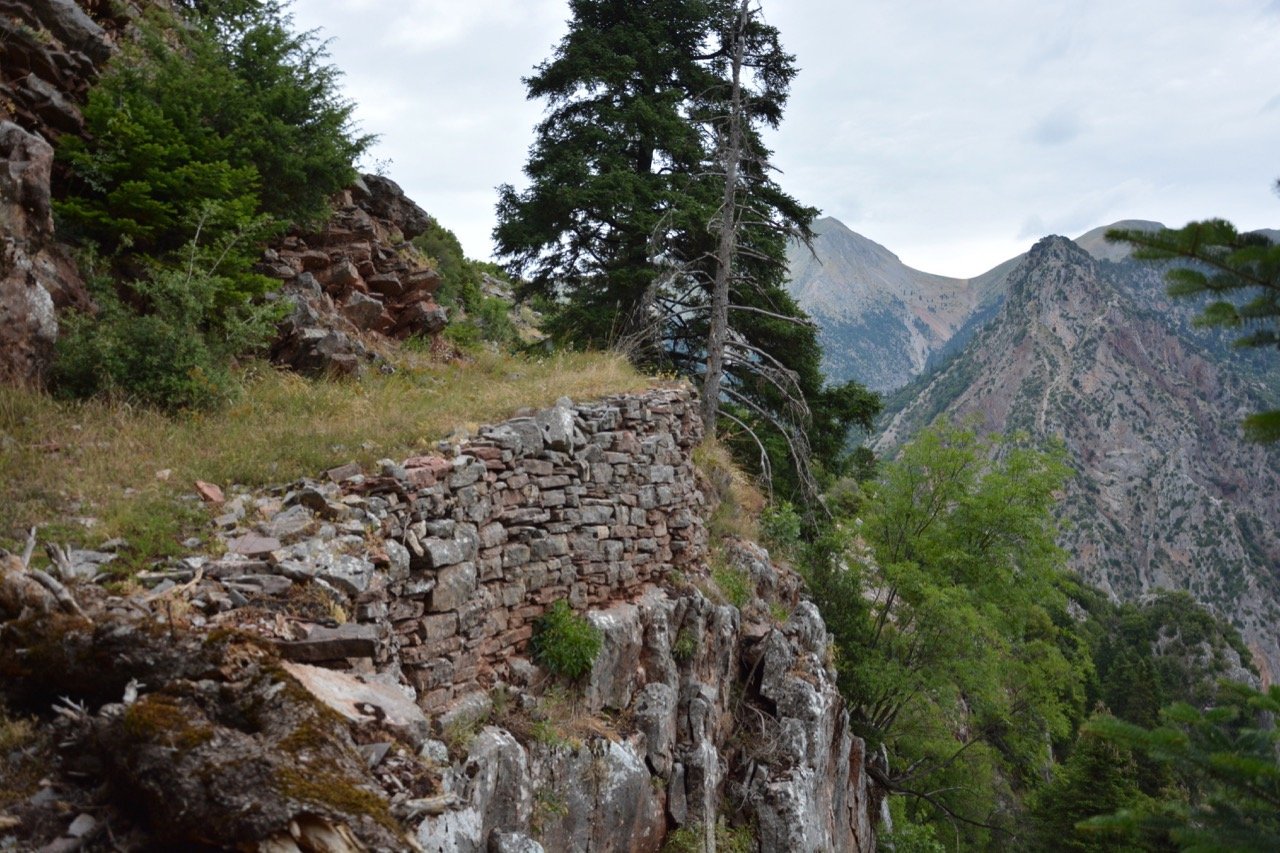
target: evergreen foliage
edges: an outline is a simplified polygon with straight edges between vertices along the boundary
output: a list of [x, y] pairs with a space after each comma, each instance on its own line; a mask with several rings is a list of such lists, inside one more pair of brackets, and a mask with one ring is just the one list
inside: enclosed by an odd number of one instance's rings
[[796, 66], [779, 45], [778, 34], [751, 5], [744, 43], [738, 24], [743, 4], [729, 0], [573, 0], [568, 34], [527, 82], [529, 96], [549, 104], [525, 167], [529, 188], [501, 187], [495, 241], [513, 274], [524, 278], [523, 292], [556, 300], [547, 327], [556, 341], [581, 346], [621, 346], [639, 360], [697, 378], [706, 366], [711, 284], [716, 276], [717, 222], [726, 193], [724, 127], [734, 92], [727, 66], [734, 38], [745, 45], [749, 72], [741, 105], [742, 157], [736, 175], [733, 262], [723, 396], [725, 421], [736, 427], [730, 444], [787, 496], [802, 496], [810, 456], [827, 453], [839, 459], [850, 425], [870, 423], [879, 400], [856, 385], [824, 391], [815, 329], [785, 290], [785, 248], [790, 235], [807, 238], [814, 211], [789, 196], [774, 182], [760, 130], [779, 123]]
[[[1181, 229], [1165, 229], [1155, 232], [1115, 229], [1108, 232], [1106, 239], [1128, 243], [1135, 248], [1134, 257], [1145, 260], [1191, 261], [1194, 265], [1175, 267], [1167, 273], [1170, 296], [1209, 299], [1197, 321], [1200, 325], [1232, 328], [1239, 331], [1235, 346], [1280, 349], [1280, 245], [1259, 233], [1241, 233], [1228, 221], [1214, 219], [1189, 224]], [[1245, 418], [1244, 429], [1253, 440], [1267, 442], [1280, 441], [1280, 410], [1267, 410]]]
[[1100, 814], [1147, 807], [1152, 801], [1142, 793], [1137, 783], [1138, 767], [1131, 749], [1104, 738], [1086, 727], [1066, 761], [1055, 769], [1054, 778], [1030, 798], [1031, 828], [1028, 834], [1032, 849], [1094, 853], [1130, 853], [1153, 849], [1156, 838], [1143, 839], [1134, 827], [1119, 826], [1078, 829], [1077, 825]]
[[91, 91], [84, 109], [86, 134], [61, 139], [58, 156], [68, 167], [54, 203], [62, 230], [109, 262], [117, 284], [99, 293], [102, 321], [72, 320], [56, 373], [60, 391], [78, 394], [112, 392], [171, 409], [205, 406], [226, 395], [230, 360], [265, 339], [264, 311], [249, 307], [273, 282], [252, 271], [263, 237], [280, 224], [316, 220], [327, 213], [327, 198], [354, 177], [351, 162], [370, 142], [351, 130], [351, 108], [336, 92], [337, 71], [324, 63], [325, 51], [312, 35], [294, 33], [281, 6], [271, 0], [214, 0], [185, 4], [187, 19], [153, 8], [139, 24], [139, 38], [123, 47]]
[[1113, 718], [1092, 720], [1089, 731], [1119, 748], [1133, 750], [1172, 768], [1183, 783], [1179, 792], [1156, 803], [1121, 807], [1112, 815], [1088, 821], [1087, 828], [1131, 832], [1167, 833], [1178, 849], [1188, 851], [1272, 851], [1280, 849], [1280, 732], [1274, 723], [1280, 711], [1280, 685], [1264, 692], [1241, 684], [1225, 684], [1216, 706], [1204, 711], [1185, 703], [1176, 703], [1163, 710], [1159, 727], [1147, 728]]

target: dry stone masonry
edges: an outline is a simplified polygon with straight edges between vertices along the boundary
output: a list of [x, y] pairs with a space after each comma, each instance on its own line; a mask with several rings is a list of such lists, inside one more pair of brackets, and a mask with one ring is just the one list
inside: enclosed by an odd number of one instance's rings
[[[0, 697], [67, 697], [76, 703], [75, 724], [52, 740], [72, 744], [78, 781], [58, 781], [57, 798], [106, 820], [115, 836], [184, 844], [198, 823], [201, 843], [271, 850], [422, 850], [434, 853], [660, 851], [674, 831], [712, 843], [718, 822], [749, 828], [758, 851], [872, 851], [883, 798], [865, 772], [867, 758], [836, 687], [825, 626], [796, 576], [751, 543], [726, 543], [715, 560], [742, 579], [750, 595], [739, 607], [725, 601], [712, 576], [705, 519], [709, 510], [690, 456], [702, 432], [693, 391], [678, 386], [577, 405], [569, 401], [478, 430], [476, 437], [367, 472], [354, 464], [329, 471], [324, 479], [256, 493], [199, 483], [201, 498], [216, 505], [225, 554], [188, 557], [140, 578], [150, 589], [122, 599], [95, 583], [114, 556], [109, 552], [68, 551], [54, 571], [81, 602], [82, 615], [32, 621], [28, 605], [6, 603], [29, 577], [0, 569]], [[601, 650], [587, 677], [572, 686], [539, 669], [530, 648], [536, 620], [556, 601], [568, 600], [601, 634]], [[144, 790], [148, 804], [141, 818], [93, 798]], [[38, 792], [17, 811], [34, 825], [56, 821]], [[218, 814], [249, 796], [264, 804], [256, 813]], [[103, 765], [114, 768], [115, 789], [93, 781]], [[316, 834], [347, 839], [331, 847], [307, 840]], [[252, 762], [257, 778], [245, 788], [242, 763]], [[198, 791], [180, 780], [206, 779]]]
[[386, 476], [361, 484], [374, 513], [385, 516], [383, 532], [390, 570], [388, 617], [396, 634], [401, 664], [423, 707], [432, 711], [471, 691], [513, 679], [510, 660], [526, 653], [534, 622], [551, 602], [566, 598], [576, 609], [603, 607], [635, 596], [644, 586], [664, 579], [671, 569], [706, 559], [706, 534], [700, 511], [702, 501], [688, 452], [700, 436], [699, 421], [685, 391], [658, 391], [575, 408], [566, 398], [550, 409], [481, 430], [478, 437], [442, 455], [416, 457], [386, 468]]

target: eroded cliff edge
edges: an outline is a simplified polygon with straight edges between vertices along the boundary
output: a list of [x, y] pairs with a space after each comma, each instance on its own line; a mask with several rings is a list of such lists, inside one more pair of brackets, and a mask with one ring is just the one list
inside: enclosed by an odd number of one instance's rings
[[[475, 438], [400, 462], [386, 461], [375, 475], [349, 468], [266, 495], [234, 494], [219, 518], [227, 553], [192, 557], [149, 579], [159, 585], [145, 593], [117, 597], [91, 581], [66, 579], [80, 614], [10, 565], [0, 635], [9, 703], [38, 712], [63, 695], [75, 706], [58, 717], [56, 771], [7, 811], [26, 829], [68, 832], [44, 808], [52, 799], [71, 803], [117, 839], [271, 850], [359, 849], [657, 851], [674, 831], [711, 841], [718, 822], [751, 836], [758, 850], [872, 850], [880, 799], [864, 772], [865, 756], [836, 689], [825, 626], [794, 575], [749, 543], [729, 543], [710, 553], [705, 521], [709, 501], [691, 461], [701, 431], [691, 391], [676, 388], [545, 410], [480, 429]], [[605, 639], [590, 674], [574, 686], [538, 668], [529, 652], [535, 621], [558, 599], [584, 613]], [[742, 583], [731, 604], [713, 578], [711, 560]]]

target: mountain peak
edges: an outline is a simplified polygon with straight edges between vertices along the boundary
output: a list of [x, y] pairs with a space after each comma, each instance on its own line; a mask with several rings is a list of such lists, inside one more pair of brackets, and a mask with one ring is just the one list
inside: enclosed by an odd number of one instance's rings
[[891, 390], [902, 386], [923, 369], [929, 357], [956, 334], [1000, 282], [957, 279], [925, 273], [907, 266], [889, 249], [851, 230], [837, 219], [826, 217], [814, 222], [813, 251], [797, 242], [789, 246], [790, 291], [802, 308], [818, 321], [824, 353], [824, 372], [833, 382], [855, 377], [874, 390]]
[[1113, 229], [1145, 231], [1159, 231], [1165, 227], [1161, 222], [1137, 219], [1126, 219], [1093, 229], [1076, 238], [1075, 242], [1098, 260], [1120, 261], [1129, 257], [1131, 250], [1126, 244], [1109, 242], [1106, 238], [1106, 233]]
[[1262, 376], [1245, 371], [1194, 329], [1188, 312], [1159, 288], [1160, 272], [1143, 265], [1106, 265], [1066, 237], [1052, 236], [1038, 241], [1009, 279], [1006, 303], [953, 361], [903, 395], [876, 444], [885, 453], [940, 413], [958, 421], [975, 416], [985, 432], [1025, 431], [1037, 440], [1062, 439], [1078, 476], [1067, 486], [1063, 515], [1071, 522], [1061, 541], [1080, 575], [1118, 597], [1132, 600], [1159, 588], [1187, 589], [1200, 601], [1232, 615], [1264, 668], [1280, 678], [1280, 641], [1273, 630], [1280, 613], [1280, 596], [1272, 577], [1280, 540], [1280, 516], [1274, 496], [1280, 491], [1280, 458], [1275, 450], [1243, 442], [1237, 424], [1240, 411], [1256, 410]]

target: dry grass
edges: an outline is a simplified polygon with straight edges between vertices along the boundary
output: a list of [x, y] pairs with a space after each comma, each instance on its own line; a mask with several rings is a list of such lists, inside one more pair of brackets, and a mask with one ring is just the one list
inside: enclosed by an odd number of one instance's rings
[[727, 448], [715, 441], [705, 441], [693, 452], [693, 461], [703, 482], [704, 490], [714, 503], [708, 525], [714, 544], [727, 538], [737, 538], [755, 541], [759, 540], [759, 521], [766, 504], [764, 495], [748, 475], [739, 468]]
[[[621, 357], [607, 354], [566, 354], [535, 360], [482, 353], [466, 364], [440, 364], [406, 353], [404, 365], [393, 375], [372, 374], [359, 381], [311, 381], [258, 364], [246, 371], [241, 402], [219, 413], [177, 417], [105, 402], [65, 403], [28, 391], [0, 388], [0, 544], [16, 545], [30, 525], [44, 525], [44, 539], [60, 538], [92, 545], [119, 535], [131, 541], [136, 556], [164, 556], [181, 537], [200, 531], [208, 515], [190, 499], [194, 480], [253, 487], [311, 476], [351, 460], [367, 465], [382, 457], [399, 458], [431, 447], [439, 439], [472, 431], [480, 424], [501, 419], [523, 406], [546, 406], [561, 396], [586, 399], [652, 386], [655, 381], [634, 372]], [[82, 518], [97, 520], [86, 533]]]
[[43, 754], [42, 749], [47, 745], [31, 720], [11, 715], [4, 706], [0, 704], [0, 811], [36, 791], [43, 771], [47, 769], [48, 755]]

